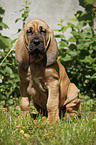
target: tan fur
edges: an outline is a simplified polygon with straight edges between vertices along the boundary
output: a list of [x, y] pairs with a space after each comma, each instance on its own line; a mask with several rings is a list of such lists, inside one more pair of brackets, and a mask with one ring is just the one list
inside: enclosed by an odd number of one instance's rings
[[[52, 31], [45, 22], [39, 19], [33, 19], [27, 23], [24, 29], [21, 33], [18, 39], [16, 46], [16, 60], [19, 61], [18, 71], [20, 79], [20, 90], [22, 98], [21, 99], [21, 110], [26, 112], [30, 111], [30, 97], [32, 97], [34, 104], [38, 111], [41, 109], [48, 113], [48, 121], [55, 121], [59, 120], [59, 115], [61, 111], [65, 112], [67, 110], [68, 115], [71, 116], [77, 116], [79, 112], [77, 112], [79, 107], [80, 101], [78, 98], [79, 89], [74, 85], [76, 84], [71, 83], [68, 77], [64, 67], [57, 59], [57, 44], [54, 36]], [[39, 55], [37, 59], [37, 61], [34, 56], [30, 56], [30, 66], [29, 63], [29, 56], [28, 51], [25, 46], [25, 40], [24, 38], [26, 34], [27, 43], [31, 42], [27, 36], [26, 31], [28, 27], [32, 27], [34, 29], [34, 33], [39, 36], [39, 26], [41, 26], [41, 24], [43, 28], [47, 30], [47, 34], [45, 35], [43, 39], [45, 47], [46, 49], [46, 45], [48, 45], [50, 39], [51, 41], [50, 45], [46, 53], [47, 58], [46, 67], [42, 62], [43, 56]]]

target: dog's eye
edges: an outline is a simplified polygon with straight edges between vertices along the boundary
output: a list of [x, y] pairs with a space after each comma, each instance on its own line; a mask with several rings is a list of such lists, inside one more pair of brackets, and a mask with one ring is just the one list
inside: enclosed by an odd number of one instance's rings
[[41, 25], [40, 28], [40, 33], [42, 34], [46, 34], [46, 29], [44, 29]]
[[33, 32], [32, 31], [32, 27], [31, 27], [27, 30], [27, 34], [32, 34]]

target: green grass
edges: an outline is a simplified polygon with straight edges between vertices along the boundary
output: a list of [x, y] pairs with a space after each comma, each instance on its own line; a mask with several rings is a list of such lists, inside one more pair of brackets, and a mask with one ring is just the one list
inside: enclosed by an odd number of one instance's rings
[[61, 122], [46, 124], [46, 118], [39, 115], [38, 116], [35, 120], [33, 118], [29, 117], [25, 119], [21, 117], [19, 105], [18, 107], [14, 106], [9, 107], [9, 109], [7, 112], [1, 105], [0, 110], [0, 145], [46, 145], [95, 145], [96, 143], [96, 115], [94, 109], [95, 102], [93, 100], [89, 100], [89, 101], [82, 102], [81, 105], [79, 112], [83, 113], [81, 119], [76, 119], [71, 122], [72, 123], [68, 122], [66, 116], [59, 121]]

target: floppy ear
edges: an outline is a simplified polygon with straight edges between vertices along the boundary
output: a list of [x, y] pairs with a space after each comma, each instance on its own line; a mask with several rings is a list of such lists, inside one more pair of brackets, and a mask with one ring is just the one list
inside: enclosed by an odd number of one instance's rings
[[29, 56], [28, 51], [25, 46], [24, 37], [24, 29], [20, 34], [16, 44], [16, 48], [15, 57], [18, 62], [22, 64], [22, 66], [26, 69], [28, 67], [29, 61]]
[[46, 55], [47, 55], [47, 66], [48, 66], [54, 63], [57, 59], [57, 43], [54, 35], [51, 29], [49, 27], [49, 40], [48, 40], [50, 44], [49, 45]]

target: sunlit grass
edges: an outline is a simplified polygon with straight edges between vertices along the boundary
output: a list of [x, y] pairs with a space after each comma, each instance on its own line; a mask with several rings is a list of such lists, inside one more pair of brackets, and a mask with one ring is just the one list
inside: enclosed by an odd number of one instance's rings
[[[0, 145], [14, 145], [12, 144], [21, 145], [66, 145], [95, 145], [96, 143], [96, 115], [94, 111], [94, 102], [89, 103], [89, 107], [88, 104], [88, 102], [82, 102], [81, 105], [81, 107], [79, 111], [80, 113], [81, 111], [82, 115], [81, 119], [76, 119], [71, 122], [71, 123], [67, 120], [66, 116], [59, 121], [61, 122], [47, 124], [46, 122], [46, 118], [45, 116], [43, 117], [40, 115], [39, 114], [35, 120], [34, 119], [30, 117], [26, 118], [22, 118], [19, 106], [14, 106], [10, 107], [8, 111], [5, 109], [1, 107], [0, 110]], [[93, 107], [92, 105], [93, 103]], [[87, 107], [87, 111], [86, 109]]]

